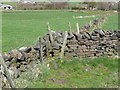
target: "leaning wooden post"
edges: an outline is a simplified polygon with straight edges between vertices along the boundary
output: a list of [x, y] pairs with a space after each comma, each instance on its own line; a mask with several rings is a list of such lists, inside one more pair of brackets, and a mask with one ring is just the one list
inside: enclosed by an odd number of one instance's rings
[[0, 60], [2, 67], [3, 65], [4, 71], [4, 72], [9, 83], [11, 88], [15, 88], [15, 85], [11, 78], [6, 64], [2, 57], [3, 56], [0, 56]]
[[0, 90], [2, 90], [2, 65], [0, 63], [0, 70], [1, 68], [0, 73], [0, 82], [1, 80], [0, 85]]
[[80, 32], [79, 28], [79, 24], [77, 23], [76, 22], [77, 30], [77, 34], [81, 33]]
[[100, 28], [100, 19], [98, 22], [98, 28]]
[[40, 37], [39, 40], [39, 47], [40, 45], [39, 49], [40, 47], [39, 51], [39, 55], [41, 63], [43, 63], [43, 54], [42, 45], [42, 41]]
[[92, 23], [90, 19], [90, 28], [92, 25]]
[[89, 23], [90, 27], [90, 32], [92, 29], [92, 24], [91, 19]]
[[65, 47], [67, 42], [68, 32], [66, 31], [64, 36], [64, 40], [61, 50], [60, 59], [63, 58]]
[[71, 23], [69, 21], [69, 32], [71, 32]]
[[53, 42], [53, 38], [51, 30], [49, 23], [48, 21], [47, 25], [48, 27], [48, 31], [50, 36], [51, 44]]

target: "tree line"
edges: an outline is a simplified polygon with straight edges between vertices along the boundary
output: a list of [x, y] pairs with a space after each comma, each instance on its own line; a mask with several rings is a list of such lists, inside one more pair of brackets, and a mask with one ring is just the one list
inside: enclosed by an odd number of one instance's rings
[[17, 5], [16, 9], [21, 10], [39, 10], [52, 9], [56, 9], [54, 10], [60, 9], [64, 9], [79, 10], [86, 10], [84, 9], [89, 10], [118, 10], [118, 3], [114, 2], [81, 2], [83, 3], [80, 2], [76, 3], [72, 3], [71, 1], [71, 3], [66, 1], [64, 2], [55, 2], [49, 1], [51, 2], [40, 2], [42, 3], [38, 2], [34, 3], [35, 4], [31, 3], [20, 3], [22, 2], [17, 3]]

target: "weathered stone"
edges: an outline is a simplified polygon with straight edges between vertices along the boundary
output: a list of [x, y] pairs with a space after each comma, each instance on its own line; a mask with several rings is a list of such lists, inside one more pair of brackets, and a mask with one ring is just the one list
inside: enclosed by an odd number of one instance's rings
[[102, 37], [106, 34], [105, 33], [101, 28], [98, 32], [101, 38]]
[[44, 42], [48, 42], [50, 39], [50, 38], [49, 34], [46, 35], [42, 38], [46, 41]]
[[23, 47], [19, 48], [19, 50], [24, 52], [27, 48], [28, 47]]
[[90, 24], [86, 24], [85, 26], [84, 24], [84, 28], [87, 30], [91, 29], [90, 28]]
[[98, 33], [95, 32], [95, 29], [94, 32], [91, 32], [91, 36], [97, 36]]
[[6, 53], [2, 55], [3, 59], [6, 61], [11, 61], [12, 59], [11, 55], [8, 53]]
[[17, 63], [17, 59], [15, 58], [14, 57], [11, 61], [11, 64], [16, 63]]
[[111, 40], [117, 40], [117, 36], [114, 34], [113, 33], [110, 37]]
[[55, 40], [52, 44], [52, 48], [56, 50], [58, 50], [63, 46], [60, 44], [58, 44]]
[[19, 62], [23, 65], [27, 65], [29, 63], [25, 61], [21, 61], [23, 62]]
[[87, 32], [84, 32], [83, 34], [83, 38], [87, 38], [89, 41], [91, 39], [91, 35]]
[[78, 45], [68, 45], [67, 47], [70, 49], [78, 49]]
[[21, 65], [19, 70], [21, 71], [19, 72], [25, 72], [27, 70], [27, 66], [25, 65]]
[[9, 52], [9, 53], [12, 57], [17, 59], [21, 59], [23, 55], [22, 56], [21, 52], [16, 49], [14, 49]]
[[76, 40], [69, 40], [68, 39], [67, 44], [70, 45], [78, 44], [78, 41]]
[[4, 62], [6, 63], [6, 64], [8, 68], [11, 64], [11, 62], [9, 61]]
[[95, 25], [97, 25], [99, 21], [97, 18], [96, 18], [93, 23]]
[[77, 41], [78, 39], [78, 41], [82, 39], [82, 34], [77, 34], [79, 35], [74, 35], [76, 39]]
[[34, 46], [35, 51], [36, 50], [40, 50], [40, 44], [42, 43], [37, 42]]
[[54, 51], [54, 55], [57, 55], [61, 52], [58, 50], [54, 50], [53, 53]]
[[11, 75], [14, 79], [19, 77], [20, 72], [19, 71], [16, 67], [10, 67], [9, 70], [10, 73], [11, 71]]
[[95, 35], [97, 36], [91, 36], [91, 38], [93, 41], [97, 41], [100, 40], [99, 36]]
[[23, 52], [28, 53], [32, 50], [31, 47], [27, 47], [27, 48], [23, 50]]
[[75, 37], [74, 36], [72, 33], [68, 33], [68, 35], [67, 39], [69, 40]]
[[116, 35], [119, 39], [120, 37], [120, 31], [116, 31]]
[[56, 41], [58, 42], [56, 43], [63, 44], [63, 38], [62, 37], [58, 37]]

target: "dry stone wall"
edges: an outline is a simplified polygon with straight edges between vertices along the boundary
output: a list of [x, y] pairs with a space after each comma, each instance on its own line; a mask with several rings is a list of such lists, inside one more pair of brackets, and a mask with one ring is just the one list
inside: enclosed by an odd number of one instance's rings
[[[68, 32], [67, 35], [68, 33], [64, 50], [64, 56], [67, 57], [71, 58], [72, 57], [96, 57], [104, 55], [112, 56], [116, 56], [119, 57], [120, 47], [120, 43], [119, 45], [120, 39], [120, 31], [105, 31], [101, 29], [97, 29], [91, 32], [80, 32], [79, 34], [72, 32]], [[49, 34], [46, 35], [42, 38], [38, 40], [36, 44], [32, 47], [23, 47], [18, 50], [16, 49], [14, 49], [2, 55], [4, 60], [5, 60], [7, 66], [10, 73], [14, 79], [19, 77], [22, 72], [24, 72], [30, 68], [34, 67], [35, 63], [37, 63], [41, 61], [42, 63], [50, 57], [58, 56], [59, 57], [61, 53], [61, 48], [62, 50], [65, 34], [66, 33], [52, 31], [53, 41], [52, 43]]]
[[[20, 76], [22, 72], [24, 72], [29, 69], [34, 67], [35, 64], [39, 62], [43, 63], [44, 61], [49, 59], [49, 57], [57, 57], [61, 58], [62, 55], [69, 58], [74, 57], [98, 57], [104, 55], [116, 57], [116, 55], [119, 59], [120, 49], [120, 30], [112, 31], [104, 31], [103, 29], [99, 28], [96, 29], [92, 31], [89, 31], [90, 28], [91, 30], [91, 25], [85, 25], [84, 27], [84, 31], [82, 27], [79, 32], [70, 32], [72, 31], [67, 32], [63, 32], [51, 31], [43, 37], [38, 40], [33, 46], [29, 47], [22, 47], [19, 49], [14, 49], [8, 52], [3, 54], [2, 56], [8, 68], [9, 73], [11, 74], [14, 79], [19, 77]], [[93, 25], [98, 24], [98, 20], [95, 20]], [[1, 68], [0, 73], [4, 73], [4, 69], [3, 71]], [[104, 24], [104, 20], [102, 17], [102, 21]], [[5, 86], [5, 82], [3, 85]]]
[[[112, 56], [116, 56], [119, 57], [120, 47], [119, 43], [120, 41], [120, 32], [119, 30], [115, 31], [105, 31], [101, 29], [97, 29], [91, 32], [81, 32], [78, 34], [73, 32], [69, 32], [66, 34], [68, 34], [64, 50], [64, 56], [67, 57], [71, 58], [72, 57], [96, 57], [104, 55]], [[28, 69], [33, 67], [35, 63], [42, 62], [43, 62], [49, 58], [50, 57], [58, 56], [58, 58], [61, 54], [61, 48], [62, 50], [65, 34], [64, 32], [58, 32], [52, 31], [53, 41], [52, 43], [49, 34], [46, 35], [42, 38], [38, 40], [36, 44], [32, 47], [23, 47], [18, 50], [16, 49], [14, 49], [2, 55], [4, 59], [9, 70], [12, 70], [14, 74], [14, 78], [18, 78], [20, 74], [20, 73], [24, 72]]]
[[[68, 32], [67, 42], [64, 50], [64, 55], [67, 57], [94, 57], [98, 56], [105, 55], [113, 56], [118, 55], [118, 51], [119, 43], [118, 43], [120, 39], [120, 31], [109, 31], [105, 32], [105, 31], [101, 29], [97, 29], [91, 32], [80, 32], [80, 34], [75, 33], [71, 32]], [[59, 56], [61, 52], [61, 49], [63, 45], [65, 34], [65, 33], [56, 32], [52, 32], [53, 40], [53, 42], [50, 41], [50, 37], [49, 34], [48, 34], [42, 38], [41, 43], [35, 45], [34, 48], [36, 50], [40, 50], [39, 46], [40, 47], [42, 44], [43, 53], [43, 57], [46, 57], [44, 58], [51, 56], [53, 57], [57, 55]]]

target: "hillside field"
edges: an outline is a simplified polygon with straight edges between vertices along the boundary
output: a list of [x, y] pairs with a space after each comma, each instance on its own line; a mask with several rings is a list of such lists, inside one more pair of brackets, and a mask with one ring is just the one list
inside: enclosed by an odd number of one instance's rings
[[[11, 11], [13, 12], [9, 11], [7, 12], [3, 12], [2, 15], [2, 34], [3, 38], [2, 39], [3, 51], [8, 51], [14, 48], [18, 48], [24, 46], [29, 46], [33, 44], [39, 36], [42, 36], [46, 34], [47, 32], [47, 27], [46, 23], [49, 22], [52, 29], [56, 31], [69, 31], [68, 22], [71, 22], [71, 26], [73, 31], [77, 30], [76, 29], [76, 23], [78, 22], [80, 26], [84, 26], [82, 25], [87, 24], [91, 21], [89, 20], [95, 20], [93, 19], [98, 18], [101, 16], [106, 14], [104, 13], [111, 13], [111, 16], [109, 16], [107, 21], [103, 26], [104, 29], [107, 30], [117, 30], [118, 26], [118, 16], [117, 12], [115, 15], [114, 13], [109, 11], [107, 12], [98, 11], [94, 12], [89, 11], [84, 13], [79, 12], [63, 11]], [[96, 15], [96, 17], [88, 18], [73, 18], [73, 16], [88, 16], [91, 15]]]
[[[10, 50], [15, 48], [19, 49], [21, 47], [26, 46], [30, 46], [34, 44], [38, 38], [43, 36], [48, 33], [46, 23], [49, 22], [52, 29], [56, 31], [69, 31], [68, 22], [71, 22], [72, 30], [76, 32], [76, 23], [78, 22], [80, 26], [81, 27], [86, 24], [87, 24], [91, 21], [89, 20], [94, 20], [95, 18], [99, 18], [105, 15], [106, 14], [110, 14], [106, 22], [102, 27], [105, 30], [118, 30], [118, 14], [113, 12], [114, 11], [89, 11], [81, 12], [61, 11], [3, 11], [2, 16], [2, 52], [6, 52]], [[105, 57], [100, 57], [92, 59], [84, 58], [73, 58], [69, 59], [65, 58], [63, 59], [63, 63], [60, 63], [58, 70], [54, 70], [54, 68], [49, 69], [51, 70], [45, 69], [47, 68], [43, 66], [43, 75], [39, 76], [37, 80], [32, 80], [31, 76], [27, 76], [23, 75], [20, 79], [23, 80], [21, 81], [26, 80], [24, 83], [20, 82], [21, 86], [22, 87], [26, 86], [29, 88], [61, 88], [59, 87], [66, 88], [109, 88], [117, 88], [118, 86], [118, 59], [112, 58], [111, 58], [104, 56]], [[95, 15], [95, 17], [87, 18], [73, 18], [75, 15], [75, 17], [80, 16], [92, 16], [90, 15]]]

